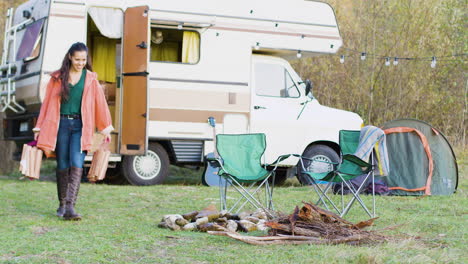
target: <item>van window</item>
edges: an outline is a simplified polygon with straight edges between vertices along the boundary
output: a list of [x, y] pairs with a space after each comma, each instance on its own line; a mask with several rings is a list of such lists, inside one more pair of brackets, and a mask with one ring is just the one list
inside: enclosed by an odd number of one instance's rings
[[195, 64], [199, 62], [200, 46], [200, 36], [198, 32], [194, 31], [183, 30], [152, 27], [151, 30], [151, 41], [150, 60], [154, 61], [173, 62]]
[[27, 26], [20, 45], [16, 57], [16, 61], [22, 60], [29, 61], [34, 59], [38, 57], [40, 53], [42, 38], [42, 30], [45, 19], [40, 19], [31, 24]]
[[255, 77], [256, 93], [257, 95], [288, 98], [296, 98], [300, 96], [299, 91], [294, 81], [288, 72], [283, 66], [279, 65], [263, 63], [255, 63]]

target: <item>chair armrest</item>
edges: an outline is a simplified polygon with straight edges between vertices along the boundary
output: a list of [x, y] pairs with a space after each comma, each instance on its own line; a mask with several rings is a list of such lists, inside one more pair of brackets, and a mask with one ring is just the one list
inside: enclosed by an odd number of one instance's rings
[[298, 154], [286, 154], [284, 155], [280, 155], [274, 162], [270, 164], [266, 164], [266, 166], [274, 166], [273, 170], [271, 171], [275, 171], [277, 168], [279, 163], [284, 160], [292, 156], [295, 157], [301, 158], [299, 157], [302, 157]]
[[218, 158], [211, 156], [207, 156], [206, 158], [206, 162], [210, 164], [211, 166], [216, 168], [217, 167], [222, 167], [223, 162], [221, 158], [218, 157]]

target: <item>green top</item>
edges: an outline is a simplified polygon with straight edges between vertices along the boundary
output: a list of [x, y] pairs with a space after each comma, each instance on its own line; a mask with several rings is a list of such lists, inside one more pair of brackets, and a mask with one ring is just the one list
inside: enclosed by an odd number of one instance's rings
[[69, 84], [70, 90], [69, 99], [66, 101], [61, 103], [60, 112], [60, 114], [73, 115], [77, 115], [81, 114], [81, 103], [85, 80], [86, 74], [86, 68], [84, 68], [81, 75], [80, 79], [75, 85]]

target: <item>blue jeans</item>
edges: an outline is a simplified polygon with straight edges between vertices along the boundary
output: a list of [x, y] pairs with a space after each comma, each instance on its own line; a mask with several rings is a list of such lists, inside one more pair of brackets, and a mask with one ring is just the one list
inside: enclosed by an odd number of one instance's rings
[[84, 159], [86, 155], [86, 152], [81, 152], [82, 123], [81, 119], [70, 119], [62, 117], [60, 119], [60, 123], [57, 137], [56, 150], [57, 169], [62, 170], [74, 166], [72, 167], [82, 168], [84, 163]]

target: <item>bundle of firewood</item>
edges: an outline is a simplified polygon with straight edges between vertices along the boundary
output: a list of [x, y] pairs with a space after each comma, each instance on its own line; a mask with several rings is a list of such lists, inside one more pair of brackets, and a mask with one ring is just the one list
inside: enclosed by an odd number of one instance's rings
[[211, 234], [228, 236], [235, 239], [251, 244], [257, 245], [280, 244], [348, 244], [355, 245], [380, 242], [386, 241], [386, 237], [376, 232], [361, 230], [364, 228], [372, 225], [376, 218], [354, 224], [329, 211], [322, 209], [317, 206], [310, 203], [304, 203], [303, 208], [296, 207], [293, 213], [287, 216], [283, 216], [265, 223], [269, 230], [269, 236], [256, 237], [252, 236], [244, 236], [237, 233], [229, 232], [208, 232]]
[[215, 206], [213, 204], [200, 211], [195, 211], [182, 215], [176, 214], [164, 215], [158, 226], [162, 228], [168, 228], [174, 230], [201, 231], [203, 232], [212, 231], [237, 232], [249, 232], [257, 230], [266, 230], [267, 228], [265, 224], [267, 220], [267, 216], [264, 211], [260, 210], [255, 211], [254, 213], [242, 212], [238, 214], [232, 214], [226, 211], [218, 211]]

